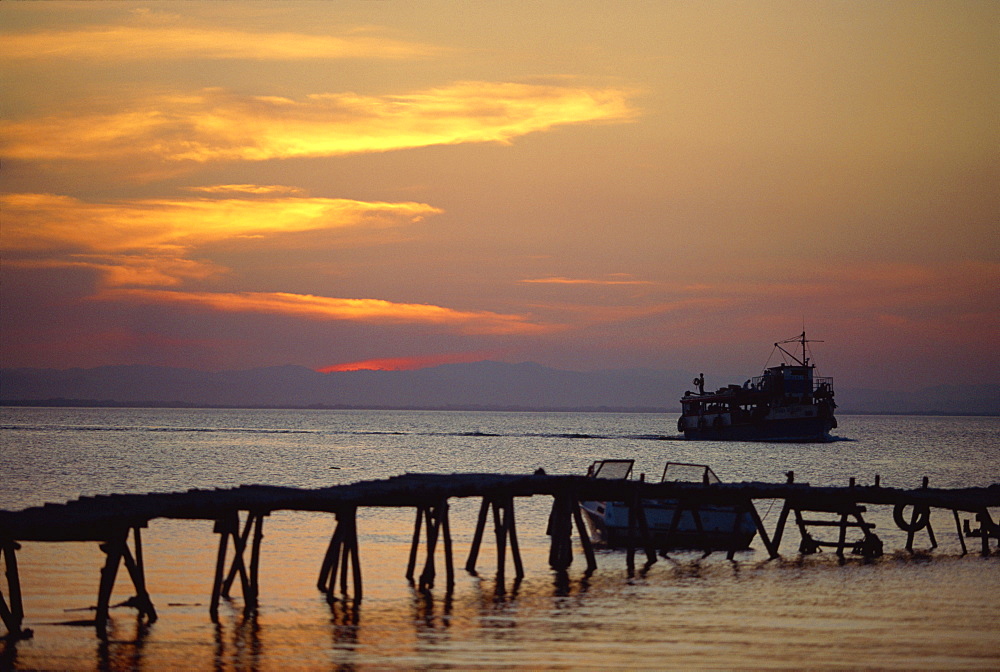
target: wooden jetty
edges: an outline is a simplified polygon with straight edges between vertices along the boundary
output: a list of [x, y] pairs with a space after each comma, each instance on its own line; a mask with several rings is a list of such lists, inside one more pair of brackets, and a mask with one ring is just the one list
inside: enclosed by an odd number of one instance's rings
[[[455, 585], [448, 501], [453, 498], [481, 498], [482, 502], [465, 569], [474, 573], [488, 520], [492, 515], [495, 537], [498, 583], [503, 584], [509, 547], [516, 580], [524, 576], [515, 523], [515, 500], [520, 497], [549, 496], [553, 501], [547, 531], [551, 538], [549, 565], [563, 573], [574, 559], [573, 534], [574, 526], [590, 573], [597, 568], [596, 557], [580, 513], [579, 502], [589, 500], [630, 502], [628, 569], [633, 572], [635, 550], [644, 550], [649, 565], [657, 559], [645, 522], [642, 500], [671, 499], [677, 502], [674, 527], [681, 511], [712, 504], [742, 506], [752, 517], [769, 556], [776, 559], [787, 522], [792, 516], [800, 535], [800, 553], [809, 553], [830, 545], [842, 557], [846, 548], [870, 558], [882, 554], [881, 543], [863, 517], [866, 505], [894, 506], [894, 522], [907, 533], [907, 550], [912, 550], [915, 534], [925, 529], [933, 548], [937, 545], [929, 519], [933, 508], [951, 512], [965, 553], [967, 537], [980, 537], [982, 555], [990, 556], [990, 539], [1000, 539], [1000, 526], [992, 520], [989, 509], [1000, 506], [1000, 486], [947, 489], [930, 488], [902, 489], [871, 486], [817, 487], [795, 482], [790, 471], [786, 483], [658, 483], [549, 475], [540, 472], [529, 475], [491, 474], [408, 474], [386, 479], [315, 489], [249, 485], [226, 489], [84, 497], [62, 504], [48, 504], [19, 511], [0, 511], [0, 550], [6, 571], [7, 596], [0, 592], [0, 616], [11, 639], [30, 637], [32, 631], [22, 628], [24, 614], [16, 555], [21, 542], [95, 541], [107, 556], [100, 574], [95, 624], [99, 636], [105, 637], [111, 594], [123, 563], [137, 594], [126, 602], [151, 622], [158, 617], [145, 583], [141, 530], [156, 518], [211, 520], [220, 539], [209, 611], [215, 621], [220, 600], [239, 579], [246, 610], [256, 609], [259, 597], [258, 571], [264, 518], [279, 510], [326, 512], [335, 516], [336, 527], [320, 566], [317, 587], [331, 599], [362, 600], [362, 582], [356, 518], [358, 507], [409, 507], [416, 511], [411, 548], [405, 575], [412, 583], [422, 545], [425, 561], [415, 585], [429, 591], [436, 581], [435, 559], [440, 545], [444, 557], [447, 592]], [[774, 531], [768, 533], [752, 502], [763, 499], [784, 501]], [[816, 540], [810, 528], [834, 528], [839, 534], [835, 541]], [[961, 526], [959, 512], [973, 514], [980, 527]], [[848, 529], [857, 529], [864, 536], [856, 543], [846, 539]], [[815, 518], [816, 514], [832, 514], [834, 519]], [[731, 559], [737, 549], [722, 548]]]

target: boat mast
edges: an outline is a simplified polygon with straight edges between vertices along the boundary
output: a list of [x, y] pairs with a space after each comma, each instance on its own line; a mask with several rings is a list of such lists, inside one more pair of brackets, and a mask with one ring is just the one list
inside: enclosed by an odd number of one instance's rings
[[[786, 340], [774, 343], [774, 347], [780, 350], [795, 362], [801, 366], [809, 366], [809, 359], [807, 353], [806, 344], [810, 342], [824, 342], [820, 340], [811, 340], [807, 339], [805, 329], [800, 335]], [[790, 343], [800, 343], [802, 352], [801, 359], [787, 350], [782, 346]]]

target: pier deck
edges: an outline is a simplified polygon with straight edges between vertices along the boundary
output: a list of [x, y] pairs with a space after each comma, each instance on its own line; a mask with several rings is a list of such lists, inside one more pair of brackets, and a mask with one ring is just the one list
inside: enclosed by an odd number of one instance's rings
[[[709, 504], [739, 505], [751, 514], [770, 557], [776, 557], [787, 520], [793, 515], [801, 536], [800, 552], [814, 552], [820, 544], [835, 547], [840, 556], [850, 545], [844, 538], [849, 527], [863, 531], [865, 542], [854, 550], [869, 557], [881, 554], [881, 543], [861, 516], [865, 505], [893, 505], [896, 524], [908, 533], [907, 548], [911, 550], [915, 533], [925, 529], [936, 547], [929, 511], [939, 509], [952, 512], [964, 552], [966, 537], [980, 537], [982, 555], [990, 555], [990, 539], [1000, 539], [1000, 528], [991, 518], [989, 508], [1000, 507], [1000, 485], [952, 489], [928, 488], [906, 489], [869, 486], [818, 487], [795, 482], [777, 483], [652, 483], [536, 473], [529, 475], [468, 473], [464, 474], [413, 474], [317, 489], [248, 485], [233, 488], [169, 493], [102, 495], [14, 511], [0, 511], [0, 553], [5, 559], [8, 596], [0, 595], [0, 616], [11, 638], [31, 636], [21, 628], [24, 616], [16, 558], [19, 542], [97, 541], [107, 556], [101, 576], [95, 622], [99, 635], [105, 632], [111, 593], [120, 564], [124, 564], [138, 593], [130, 602], [152, 621], [157, 616], [145, 586], [140, 530], [158, 518], [213, 520], [220, 542], [210, 613], [215, 619], [220, 597], [227, 595], [238, 577], [247, 609], [256, 608], [258, 594], [257, 575], [263, 518], [280, 510], [327, 512], [336, 515], [337, 525], [321, 567], [317, 586], [333, 600], [338, 582], [343, 597], [359, 601], [362, 595], [355, 512], [360, 507], [413, 507], [417, 512], [407, 577], [412, 580], [421, 542], [427, 555], [419, 581], [420, 589], [432, 588], [435, 575], [434, 560], [439, 539], [444, 551], [448, 590], [454, 584], [447, 500], [454, 498], [482, 498], [482, 504], [466, 570], [474, 570], [487, 519], [492, 509], [497, 546], [498, 578], [502, 582], [508, 545], [518, 578], [523, 577], [514, 521], [514, 500], [519, 497], [546, 496], [554, 498], [548, 529], [551, 539], [550, 566], [564, 572], [573, 558], [572, 532], [575, 525], [589, 571], [596, 569], [596, 559], [578, 510], [580, 500], [629, 501], [637, 512], [628, 559], [630, 573], [636, 548], [645, 550], [648, 564], [656, 561], [642, 510], [642, 500], [670, 499], [686, 510]], [[768, 533], [751, 502], [763, 499], [784, 501], [775, 529]], [[835, 526], [841, 531], [838, 542], [816, 542], [808, 532], [808, 526]], [[980, 526], [974, 530], [959, 526], [959, 512], [973, 513]], [[821, 512], [840, 515], [835, 521], [807, 520], [802, 512]]]

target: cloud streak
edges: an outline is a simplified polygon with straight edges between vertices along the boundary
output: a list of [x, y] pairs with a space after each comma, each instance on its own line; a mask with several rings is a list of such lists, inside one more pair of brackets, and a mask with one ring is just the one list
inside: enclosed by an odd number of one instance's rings
[[283, 197], [244, 199], [151, 199], [93, 203], [66, 196], [49, 194], [5, 194], [0, 196], [5, 219], [2, 249], [6, 251], [83, 250], [93, 252], [123, 252], [131, 250], [177, 250], [233, 238], [350, 227], [380, 227], [410, 225], [442, 210], [425, 204], [409, 202], [396, 203], [368, 202], [346, 199]]
[[525, 279], [518, 281], [527, 284], [579, 285], [594, 285], [605, 286], [628, 285], [651, 285], [656, 284], [650, 281], [629, 279], [623, 275], [623, 277], [609, 278], [604, 279], [598, 278], [571, 278], [558, 276], [541, 278]]
[[439, 55], [447, 50], [429, 45], [359, 34], [335, 36], [287, 32], [258, 32], [173, 26], [163, 27], [112, 26], [4, 35], [4, 56], [11, 60], [82, 59], [101, 62], [112, 61], [221, 60], [239, 59], [280, 61], [330, 59], [411, 59]]
[[460, 311], [430, 304], [400, 303], [377, 299], [350, 299], [281, 292], [246, 292], [228, 293], [194, 292], [142, 289], [108, 289], [94, 296], [92, 300], [144, 303], [163, 305], [185, 305], [217, 311], [277, 314], [286, 316], [319, 320], [333, 320], [387, 324], [428, 325], [472, 335], [492, 335], [538, 333], [546, 330], [545, 326], [531, 322], [525, 315], [504, 314], [485, 311]]
[[[93, 203], [66, 196], [47, 194], [0, 194], [0, 205], [5, 215], [0, 249], [8, 262], [30, 268], [89, 268], [102, 274], [105, 285], [171, 286], [185, 279], [203, 279], [224, 270], [210, 263], [189, 258], [192, 250], [204, 245], [238, 239], [268, 239], [280, 234], [348, 228], [382, 228], [408, 226], [442, 210], [425, 204], [409, 202], [391, 203], [322, 198], [271, 196], [278, 187], [260, 187], [267, 196], [260, 198], [220, 198], [122, 200], [108, 203]], [[205, 187], [208, 192], [229, 193], [236, 187], [245, 192], [255, 192], [253, 185], [223, 185], [219, 188]]]
[[244, 96], [215, 88], [184, 94], [153, 95], [99, 112], [85, 111], [0, 123], [0, 156], [25, 160], [99, 160], [158, 159], [171, 162], [256, 161], [302, 157], [320, 157], [465, 143], [500, 142], [560, 125], [629, 120], [636, 114], [627, 101], [632, 93], [623, 89], [578, 87], [500, 82], [462, 82], [402, 95], [368, 96], [355, 93], [314, 94], [299, 100], [274, 96]]

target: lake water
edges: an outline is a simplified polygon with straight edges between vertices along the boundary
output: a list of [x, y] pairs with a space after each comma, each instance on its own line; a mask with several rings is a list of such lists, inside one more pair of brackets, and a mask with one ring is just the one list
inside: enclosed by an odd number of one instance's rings
[[[597, 572], [587, 578], [580, 552], [565, 578], [548, 569], [547, 496], [516, 500], [518, 532], [527, 578], [498, 587], [492, 534], [486, 534], [476, 577], [459, 569], [452, 596], [439, 587], [423, 596], [404, 579], [415, 512], [409, 509], [363, 509], [357, 517], [365, 597], [359, 606], [327, 602], [314, 585], [334, 524], [332, 515], [278, 511], [265, 519], [258, 613], [244, 617], [238, 587], [213, 624], [208, 611], [218, 538], [207, 521], [154, 520], [142, 533], [148, 585], [160, 619], [141, 625], [133, 608], [113, 608], [108, 641], [97, 639], [93, 627], [64, 624], [92, 618], [103, 555], [95, 543], [25, 543], [18, 553], [29, 641], [0, 643], [0, 668], [89, 670], [480, 669], [1000, 669], [1000, 553], [982, 559], [976, 539], [963, 557], [951, 513], [936, 511], [931, 520], [940, 546], [930, 552], [926, 533], [917, 533], [914, 555], [904, 551], [906, 534], [894, 526], [890, 509], [868, 507], [887, 552], [873, 563], [852, 556], [840, 564], [832, 552], [800, 557], [796, 528], [787, 527], [779, 560], [769, 561], [760, 540], [730, 563], [723, 554], [671, 553], [644, 573], [628, 579], [624, 551], [599, 551]], [[985, 486], [1000, 481], [1000, 418], [961, 417], [841, 416], [838, 442], [823, 444], [724, 443], [675, 441], [676, 416], [637, 414], [241, 410], [2, 408], [0, 412], [0, 509], [12, 510], [94, 494], [178, 491], [256, 483], [313, 488], [414, 472], [477, 472], [582, 474], [594, 459], [629, 458], [654, 481], [667, 460], [710, 464], [722, 480], [784, 482], [786, 472], [815, 485], [871, 484], [878, 473], [884, 486], [918, 487], [924, 475], [937, 487]], [[464, 567], [480, 501], [455, 499], [450, 511], [456, 567]], [[781, 505], [757, 501], [765, 525], [772, 530]], [[134, 593], [123, 570], [111, 602], [123, 601]]]

